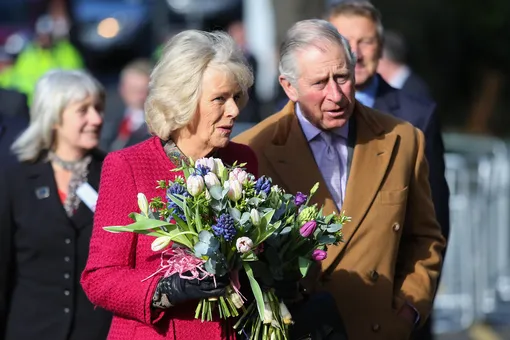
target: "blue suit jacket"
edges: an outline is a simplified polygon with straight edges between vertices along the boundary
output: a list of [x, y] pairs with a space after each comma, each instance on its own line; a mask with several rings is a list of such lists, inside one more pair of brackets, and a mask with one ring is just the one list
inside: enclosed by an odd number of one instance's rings
[[422, 131], [425, 135], [426, 145], [425, 153], [429, 164], [429, 179], [432, 193], [432, 197], [438, 222], [441, 226], [444, 238], [448, 238], [450, 229], [449, 216], [449, 190], [445, 176], [444, 148], [439, 121], [435, 112], [436, 108], [436, 104], [432, 101], [424, 97], [416, 97], [403, 91], [393, 88], [379, 76], [379, 86], [374, 104], [374, 108], [380, 111], [388, 113], [396, 117], [409, 122]]

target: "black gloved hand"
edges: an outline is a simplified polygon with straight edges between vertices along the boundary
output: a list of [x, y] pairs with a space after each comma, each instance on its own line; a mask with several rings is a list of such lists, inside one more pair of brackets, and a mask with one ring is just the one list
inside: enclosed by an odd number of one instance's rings
[[286, 272], [284, 275], [282, 280], [275, 280], [273, 284], [275, 291], [275, 295], [281, 300], [287, 303], [292, 303], [300, 301], [302, 297], [300, 290], [300, 281], [302, 277], [298, 271], [294, 271], [292, 272]]
[[225, 294], [225, 290], [230, 282], [228, 276], [216, 277], [216, 286], [212, 277], [206, 277], [200, 272], [200, 279], [195, 279], [189, 280], [180, 278], [178, 273], [162, 279], [158, 282], [153, 299], [153, 306], [160, 308], [167, 308], [185, 301], [190, 300], [200, 299], [220, 296]]

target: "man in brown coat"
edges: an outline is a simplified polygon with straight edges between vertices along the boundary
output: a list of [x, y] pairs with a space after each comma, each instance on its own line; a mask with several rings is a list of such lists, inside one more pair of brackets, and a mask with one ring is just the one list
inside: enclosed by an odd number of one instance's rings
[[314, 280], [314, 288], [327, 290], [334, 296], [350, 340], [386, 339], [391, 340], [408, 339], [413, 329], [422, 325], [429, 315], [442, 261], [441, 255], [445, 242], [435, 217], [428, 180], [428, 166], [424, 154], [424, 138], [421, 132], [408, 123], [364, 106], [354, 99], [354, 70], [355, 60], [346, 41], [331, 24], [322, 20], [307, 20], [296, 23], [289, 31], [281, 49], [280, 72], [280, 83], [291, 100], [282, 111], [270, 117], [237, 137], [234, 141], [250, 145], [258, 156], [260, 174], [267, 175], [288, 192], [307, 192], [318, 181], [320, 187], [313, 200], [324, 207], [324, 213], [343, 210], [353, 221], [344, 226], [344, 243], [328, 249], [328, 256], [322, 263], [322, 271]]

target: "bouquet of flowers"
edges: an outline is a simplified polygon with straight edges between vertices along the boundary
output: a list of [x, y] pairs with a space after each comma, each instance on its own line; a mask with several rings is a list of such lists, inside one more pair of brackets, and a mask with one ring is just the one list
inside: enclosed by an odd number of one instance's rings
[[[231, 284], [227, 289], [227, 294], [217, 299], [202, 299], [197, 306], [195, 316], [203, 321], [211, 321], [216, 309], [221, 319], [239, 316], [239, 309], [243, 313], [233, 328], [253, 339], [288, 338], [288, 329], [293, 320], [283, 301], [279, 301], [272, 288], [275, 280], [281, 279], [286, 272], [297, 271], [304, 277], [311, 263], [325, 259], [327, 246], [342, 241], [341, 227], [350, 219], [343, 214], [324, 216], [316, 205], [309, 205], [310, 198], [318, 189], [317, 183], [307, 196], [299, 192], [296, 196], [286, 193], [264, 176], [257, 178], [243, 169], [245, 164], [234, 164], [230, 167], [225, 166], [219, 158], [203, 158], [194, 162], [190, 160], [174, 171], [184, 172], [184, 178], [178, 176], [172, 181], [158, 181], [158, 187], [165, 191], [165, 197], [154, 197], [149, 204], [143, 192], [138, 194], [139, 213], [130, 213], [134, 223], [126, 226], [110, 226], [103, 229], [112, 232], [133, 232], [155, 237], [151, 247], [154, 252], [161, 252], [161, 265], [152, 276], [162, 272], [164, 276], [179, 274], [184, 280], [229, 275]], [[246, 308], [244, 304], [246, 300], [240, 291], [239, 271], [245, 271], [255, 300]]]

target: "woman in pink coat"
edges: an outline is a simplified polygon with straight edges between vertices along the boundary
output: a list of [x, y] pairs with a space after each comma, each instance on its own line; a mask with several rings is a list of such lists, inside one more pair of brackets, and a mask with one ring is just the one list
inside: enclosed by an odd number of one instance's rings
[[151, 74], [150, 91], [145, 107], [147, 124], [154, 137], [137, 145], [109, 154], [104, 162], [87, 266], [82, 275], [81, 283], [89, 299], [96, 305], [112, 312], [114, 316], [108, 339], [113, 340], [142, 339], [146, 340], [171, 339], [226, 339], [234, 337], [228, 326], [218, 320], [204, 323], [194, 318], [194, 312], [198, 299], [223, 295], [225, 284], [214, 285], [207, 281], [183, 280], [177, 274], [166, 278], [159, 276], [144, 280], [158, 269], [161, 256], [151, 251], [152, 237], [130, 233], [110, 233], [103, 230], [104, 226], [123, 225], [133, 222], [127, 215], [138, 210], [136, 193], [144, 193], [149, 200], [155, 196], [164, 196], [164, 191], [156, 189], [158, 180], [172, 180], [177, 176], [183, 176], [182, 172], [170, 171], [180, 166], [182, 159], [195, 159], [210, 156], [221, 158], [224, 163], [246, 162], [248, 172], [257, 173], [256, 157], [250, 148], [229, 141], [233, 125], [247, 99], [247, 91], [253, 82], [253, 76], [241, 52], [227, 34], [219, 32], [184, 31], [173, 38], [168, 44], [159, 62]]

